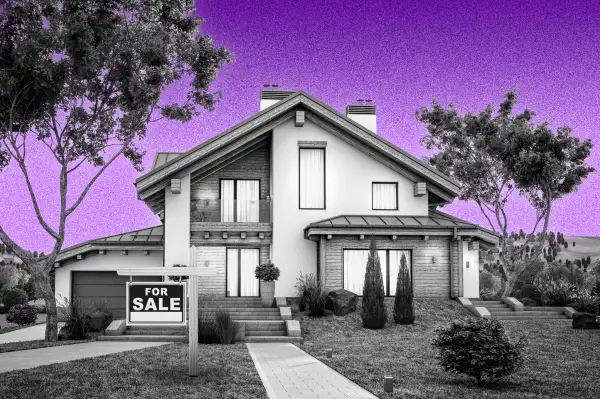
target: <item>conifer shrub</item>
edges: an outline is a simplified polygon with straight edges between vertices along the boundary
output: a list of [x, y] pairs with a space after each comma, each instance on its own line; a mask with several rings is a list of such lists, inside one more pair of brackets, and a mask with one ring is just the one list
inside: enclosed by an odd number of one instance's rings
[[439, 352], [437, 357], [443, 370], [455, 374], [463, 374], [476, 381], [478, 385], [486, 386], [491, 383], [495, 383], [518, 371], [525, 361], [525, 350], [526, 342], [523, 336], [515, 343], [510, 342], [501, 323], [496, 320], [489, 320], [482, 318], [477, 319], [461, 320], [454, 321], [449, 327], [441, 327], [436, 330], [437, 335], [432, 344]]
[[413, 293], [410, 272], [407, 265], [405, 254], [402, 254], [400, 264], [400, 268], [397, 279], [394, 312], [394, 319], [396, 324], [413, 324], [415, 319], [413, 300]]
[[384, 328], [387, 318], [387, 311], [384, 302], [385, 293], [384, 288], [380, 262], [376, 247], [375, 240], [372, 238], [370, 246], [369, 253], [365, 275], [361, 316], [363, 323], [363, 327], [371, 329], [380, 329]]

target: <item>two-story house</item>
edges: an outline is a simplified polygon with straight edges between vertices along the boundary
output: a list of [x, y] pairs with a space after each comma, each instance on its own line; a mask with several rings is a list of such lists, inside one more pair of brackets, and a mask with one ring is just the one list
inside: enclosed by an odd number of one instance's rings
[[294, 285], [301, 273], [315, 273], [328, 289], [344, 288], [361, 295], [370, 239], [376, 238], [387, 296], [394, 296], [400, 257], [405, 254], [411, 271], [415, 296], [423, 298], [479, 297], [479, 247], [497, 244], [499, 238], [493, 232], [435, 210], [455, 200], [460, 184], [377, 135], [375, 105], [348, 105], [345, 116], [304, 92], [262, 91], [259, 112], [215, 137], [184, 153], [158, 153], [151, 171], [135, 180], [138, 196], [155, 213], [161, 215], [162, 225], [146, 229], [89, 241], [62, 251], [55, 266], [56, 294], [69, 298], [76, 295], [92, 298], [109, 298], [110, 306], [119, 314], [125, 309], [124, 284], [130, 278], [117, 275], [116, 269], [180, 264], [211, 269], [210, 276], [199, 279], [199, 294], [225, 297], [250, 297], [259, 295], [259, 284], [254, 275], [254, 267], [269, 259], [282, 270], [274, 294], [279, 297], [296, 297]]

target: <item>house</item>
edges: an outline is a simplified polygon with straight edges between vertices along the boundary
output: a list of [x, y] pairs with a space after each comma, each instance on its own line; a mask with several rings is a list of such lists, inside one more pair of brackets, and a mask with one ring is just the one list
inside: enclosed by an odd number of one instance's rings
[[55, 266], [56, 294], [70, 299], [73, 295], [108, 299], [111, 307], [120, 312], [124, 309], [124, 283], [130, 278], [116, 275], [116, 269], [180, 264], [210, 269], [210, 276], [199, 279], [199, 294], [235, 297], [259, 296], [259, 285], [254, 276], [254, 266], [269, 259], [282, 270], [274, 294], [279, 297], [296, 297], [295, 283], [301, 273], [315, 273], [328, 289], [345, 288], [361, 295], [370, 238], [377, 241], [387, 295], [393, 296], [400, 257], [405, 255], [412, 274], [415, 296], [423, 298], [479, 297], [479, 248], [497, 244], [498, 236], [489, 230], [440, 212], [437, 208], [453, 202], [458, 193], [460, 184], [379, 136], [376, 127], [376, 107], [372, 105], [349, 105], [344, 115], [304, 92], [267, 90], [260, 93], [260, 112], [185, 153], [157, 153], [152, 169], [135, 181], [139, 199], [161, 217], [162, 225], [85, 242], [62, 251]]

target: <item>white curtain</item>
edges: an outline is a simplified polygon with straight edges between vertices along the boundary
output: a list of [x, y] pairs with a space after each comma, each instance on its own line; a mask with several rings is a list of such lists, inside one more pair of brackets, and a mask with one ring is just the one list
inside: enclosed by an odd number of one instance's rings
[[389, 259], [390, 263], [389, 267], [390, 271], [390, 289], [389, 296], [394, 296], [396, 292], [396, 287], [398, 275], [400, 268], [401, 257], [403, 253], [406, 258], [406, 264], [409, 271], [409, 275], [411, 275], [411, 260], [410, 251], [406, 250], [389, 250]]
[[237, 180], [237, 222], [259, 222], [259, 181], [251, 180]]
[[259, 280], [255, 276], [254, 272], [259, 263], [259, 249], [240, 249], [241, 265], [240, 282], [241, 280], [241, 291], [240, 296], [259, 296]]
[[235, 296], [239, 296], [238, 287], [239, 276], [238, 275], [238, 249], [227, 249], [226, 259], [227, 267], [227, 286], [228, 296], [234, 297]]
[[395, 210], [397, 207], [397, 185], [394, 183], [373, 183], [373, 209], [386, 209]]
[[325, 179], [325, 166], [324, 162], [325, 156], [325, 149], [300, 149], [300, 208], [325, 208], [325, 189], [324, 185]]
[[[353, 292], [358, 295], [362, 295], [363, 293], [364, 282], [369, 252], [368, 250], [344, 250], [344, 288], [349, 291]], [[383, 279], [384, 287], [386, 283], [386, 273], [387, 267], [385, 250], [378, 251]]]
[[234, 180], [221, 180], [221, 222], [234, 222]]

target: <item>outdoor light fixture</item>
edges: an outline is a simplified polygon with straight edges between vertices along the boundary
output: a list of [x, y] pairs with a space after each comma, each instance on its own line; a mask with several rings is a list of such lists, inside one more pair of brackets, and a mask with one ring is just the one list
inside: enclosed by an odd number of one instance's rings
[[469, 268], [470, 264], [469, 266], [469, 261], [467, 261], [466, 264], [466, 268]]
[[435, 265], [436, 261], [436, 257], [434, 256], [432, 256], [432, 263], [434, 263]]
[[327, 358], [332, 358], [332, 349], [328, 349], [327, 348], [326, 353]]
[[388, 393], [394, 392], [393, 391], [393, 387], [394, 377], [392, 376], [384, 376], [384, 391]]

